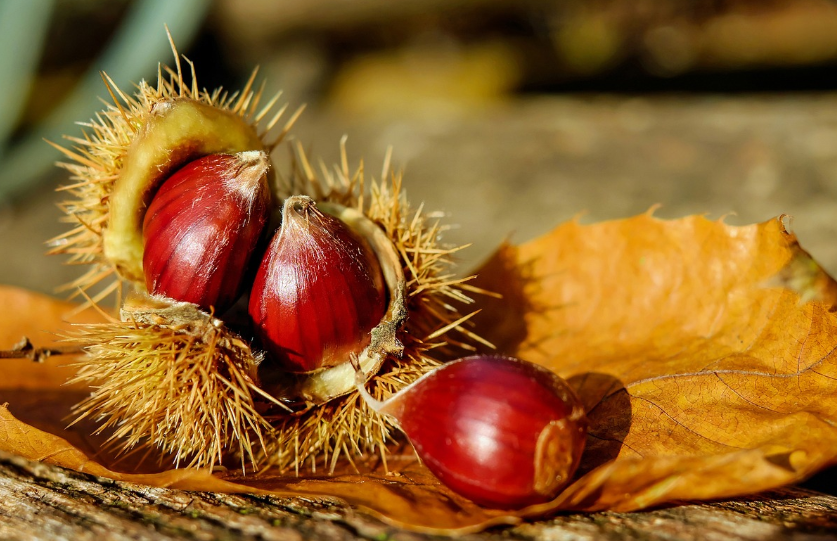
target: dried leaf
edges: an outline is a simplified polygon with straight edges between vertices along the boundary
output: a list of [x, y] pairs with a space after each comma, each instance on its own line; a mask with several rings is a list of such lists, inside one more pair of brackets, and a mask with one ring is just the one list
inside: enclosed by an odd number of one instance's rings
[[480, 331], [500, 345], [500, 350], [543, 365], [569, 379], [585, 402], [592, 427], [581, 469], [591, 473], [566, 490], [560, 499], [560, 508], [630, 510], [679, 499], [709, 499], [751, 493], [798, 481], [837, 459], [837, 320], [833, 311], [836, 284], [805, 253], [780, 219], [746, 227], [734, 227], [697, 216], [666, 222], [649, 215], [585, 226], [570, 222], [539, 239], [519, 247], [505, 246], [479, 271], [479, 285], [504, 294], [503, 301], [485, 300]]
[[[484, 298], [477, 331], [499, 345], [501, 351], [543, 364], [567, 377], [582, 397], [589, 412], [591, 431], [580, 477], [553, 502], [516, 512], [485, 510], [449, 492], [406, 450], [388, 459], [389, 474], [372, 458], [331, 475], [241, 477], [239, 473], [164, 469], [153, 456], [113, 457], [89, 423], [65, 429], [69, 407], [87, 391], [60, 386], [69, 372], [65, 359], [52, 358], [40, 365], [24, 360], [5, 360], [0, 398], [9, 408], [0, 408], [0, 450], [115, 479], [183, 489], [335, 498], [396, 525], [429, 532], [467, 532], [560, 510], [635, 509], [674, 500], [718, 498], [758, 491], [794, 482], [837, 459], [837, 319], [831, 310], [837, 300], [837, 285], [821, 270], [777, 219], [747, 227], [735, 227], [696, 216], [668, 222], [647, 215], [584, 227], [572, 221], [541, 238], [518, 247], [504, 245], [480, 271], [479, 286], [503, 293], [503, 300]], [[0, 288], [0, 303], [13, 308], [0, 316], [0, 347], [9, 349], [25, 334], [38, 342], [53, 338], [37, 331], [67, 329], [61, 317], [72, 306], [11, 288]]]

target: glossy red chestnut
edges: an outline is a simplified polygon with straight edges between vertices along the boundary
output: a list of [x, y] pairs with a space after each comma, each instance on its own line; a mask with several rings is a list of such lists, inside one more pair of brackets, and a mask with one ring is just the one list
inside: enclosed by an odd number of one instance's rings
[[153, 198], [145, 215], [143, 226], [143, 270], [148, 291], [177, 300], [196, 304], [205, 310], [213, 309], [220, 313], [230, 307], [241, 294], [242, 282], [247, 266], [268, 217], [270, 198], [266, 177], [269, 161], [267, 155], [260, 151], [248, 151], [232, 155], [209, 155], [189, 163], [177, 171], [163, 183]]
[[308, 372], [349, 362], [351, 356], [359, 354], [371, 341], [370, 332], [381, 320], [386, 310], [385, 284], [380, 266], [371, 248], [342, 221], [319, 210], [311, 197], [295, 196], [287, 199], [284, 204], [281, 227], [272, 240], [259, 268], [250, 296], [249, 312], [257, 334], [272, 360], [289, 372]]
[[578, 465], [585, 445], [587, 424], [582, 405], [566, 381], [546, 368], [513, 358], [486, 356], [473, 356], [448, 363], [429, 373], [384, 402], [376, 402], [360, 384], [359, 389], [373, 409], [394, 417], [427, 467], [450, 489], [485, 507], [513, 509], [550, 501], [571, 479]]

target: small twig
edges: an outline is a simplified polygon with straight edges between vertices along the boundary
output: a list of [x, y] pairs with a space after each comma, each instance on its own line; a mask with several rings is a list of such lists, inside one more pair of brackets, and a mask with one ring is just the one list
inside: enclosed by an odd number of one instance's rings
[[83, 353], [82, 347], [62, 347], [40, 348], [35, 348], [29, 339], [25, 336], [10, 350], [0, 350], [0, 359], [21, 358], [25, 358], [38, 363], [42, 363], [49, 357], [54, 355], [73, 354], [78, 354]]

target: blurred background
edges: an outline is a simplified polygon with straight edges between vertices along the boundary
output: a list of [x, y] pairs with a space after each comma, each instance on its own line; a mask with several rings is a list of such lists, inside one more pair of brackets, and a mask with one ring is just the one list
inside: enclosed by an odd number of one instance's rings
[[[0, 281], [48, 292], [79, 272], [43, 255], [43, 240], [61, 232], [53, 189], [68, 177], [52, 165], [61, 155], [42, 140], [60, 141], [62, 134], [80, 135], [76, 122], [92, 118], [107, 94], [99, 72], [105, 70], [125, 91], [142, 78], [155, 79], [157, 62], [173, 63], [163, 25], [167, 23], [181, 52], [195, 62], [200, 86], [238, 89], [257, 64], [270, 89], [282, 89], [292, 109], [309, 104], [293, 133], [306, 148], [329, 164], [338, 158], [338, 139], [347, 133], [350, 159], [364, 158], [368, 171], [379, 172], [387, 147], [394, 147], [393, 164], [403, 170], [410, 199], [449, 214], [451, 243], [474, 243], [460, 255], [466, 268], [476, 265], [503, 239], [523, 242], [576, 215], [589, 222], [631, 216], [659, 203], [658, 216], [671, 218], [699, 212], [742, 225], [789, 213], [803, 245], [833, 273], [837, 273], [837, 77], [837, 4], [822, 0], [413, 0], [398, 2], [373, 0], [0, 0], [0, 242], [7, 256], [0, 259]], [[274, 156], [279, 168], [288, 155], [281, 148]]]
[[[269, 89], [282, 89], [292, 109], [309, 104], [293, 133], [307, 149], [327, 163], [337, 161], [339, 138], [346, 133], [352, 163], [363, 157], [368, 171], [379, 172], [387, 147], [394, 147], [393, 164], [403, 170], [410, 200], [449, 214], [448, 242], [474, 245], [460, 254], [465, 269], [475, 266], [502, 240], [526, 241], [577, 215], [586, 222], [631, 216], [659, 204], [658, 216], [672, 218], [699, 212], [737, 224], [759, 222], [787, 212], [803, 245], [834, 275], [837, 268], [837, 3], [821, 0], [231, 0], [0, 0], [0, 251], [0, 282], [50, 292], [81, 273], [43, 255], [45, 240], [66, 230], [58, 221], [56, 186], [69, 180], [54, 164], [61, 155], [43, 141], [82, 133], [74, 123], [92, 118], [107, 94], [98, 72], [105, 71], [126, 91], [139, 79], [154, 79], [158, 62], [173, 63], [163, 24], [167, 24], [181, 52], [195, 62], [200, 86], [239, 89], [256, 64]], [[834, 481], [820, 476], [810, 485], [825, 490]], [[274, 155], [280, 169], [288, 154], [282, 148]]]

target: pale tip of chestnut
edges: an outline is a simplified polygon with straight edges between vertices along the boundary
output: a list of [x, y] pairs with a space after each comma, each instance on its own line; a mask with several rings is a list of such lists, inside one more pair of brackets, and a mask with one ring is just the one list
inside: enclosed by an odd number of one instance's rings
[[245, 201], [249, 202], [254, 200], [262, 194], [263, 186], [263, 177], [269, 167], [269, 156], [263, 151], [254, 150], [250, 151], [244, 151], [235, 155], [237, 161], [232, 165], [237, 171], [231, 172], [224, 181], [227, 185], [228, 189], [240, 195]]

